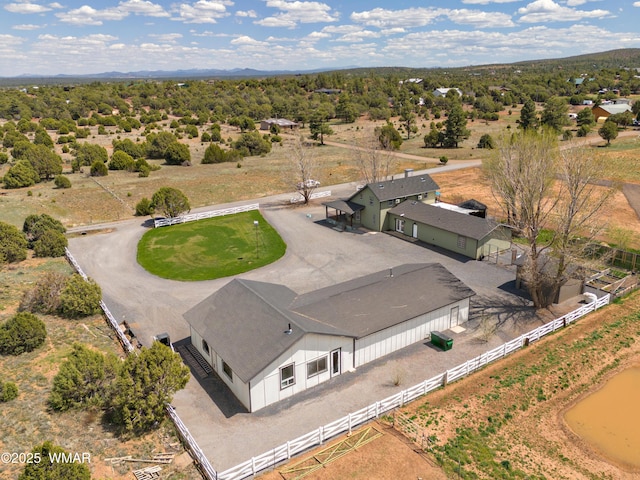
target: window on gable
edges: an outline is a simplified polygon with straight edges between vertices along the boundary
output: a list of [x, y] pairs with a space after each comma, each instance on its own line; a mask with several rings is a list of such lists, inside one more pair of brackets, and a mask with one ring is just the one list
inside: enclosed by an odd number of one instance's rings
[[371, 196], [369, 196], [369, 205], [372, 206], [373, 206], [373, 197]]
[[222, 361], [222, 367], [223, 371], [232, 382], [233, 380], [233, 373], [231, 368], [226, 362]]
[[466, 237], [464, 236], [459, 235], [457, 238], [457, 247], [460, 249], [465, 249], [466, 247]]
[[328, 356], [324, 356], [307, 363], [307, 377], [310, 378], [325, 372], [328, 370]]
[[388, 203], [387, 203], [389, 207], [392, 207], [394, 205], [394, 201], [392, 200], [388, 200]]
[[281, 368], [280, 370], [281, 390], [295, 384], [295, 374], [294, 363], [288, 365]]

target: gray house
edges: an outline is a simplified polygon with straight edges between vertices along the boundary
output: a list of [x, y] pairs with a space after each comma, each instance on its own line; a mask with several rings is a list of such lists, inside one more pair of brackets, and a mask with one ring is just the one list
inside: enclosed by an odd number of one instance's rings
[[389, 224], [394, 231], [410, 236], [429, 244], [438, 246], [453, 252], [459, 253], [473, 259], [479, 259], [489, 254], [510, 249], [512, 230], [507, 226], [496, 222], [492, 220], [415, 201], [405, 201], [389, 210], [387, 214]]
[[191, 341], [243, 405], [251, 412], [289, 397], [383, 356], [429, 337], [431, 331], [445, 330], [468, 320], [470, 298], [475, 293], [440, 264], [427, 264], [406, 264], [301, 295], [282, 285], [239, 279], [233, 280], [184, 314], [191, 330]]
[[[392, 228], [387, 219], [387, 212], [397, 205], [406, 200], [411, 200], [424, 203], [434, 203], [436, 199], [436, 193], [439, 188], [435, 181], [428, 175], [406, 176], [402, 178], [368, 184], [354, 194], [348, 200], [338, 200], [325, 203], [327, 219], [353, 227], [361, 226], [376, 231], [384, 231]], [[332, 216], [331, 210], [336, 211]]]

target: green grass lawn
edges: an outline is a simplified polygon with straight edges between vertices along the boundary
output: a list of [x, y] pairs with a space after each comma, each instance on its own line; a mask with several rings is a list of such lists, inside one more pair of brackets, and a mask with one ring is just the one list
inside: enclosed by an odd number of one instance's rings
[[[138, 245], [137, 260], [147, 271], [163, 278], [185, 281], [195, 281], [215, 279], [245, 272], [271, 263], [283, 256], [287, 247], [278, 234], [264, 219], [258, 210], [154, 229], [145, 233]], [[254, 221], [258, 221], [258, 226], [254, 226]]]

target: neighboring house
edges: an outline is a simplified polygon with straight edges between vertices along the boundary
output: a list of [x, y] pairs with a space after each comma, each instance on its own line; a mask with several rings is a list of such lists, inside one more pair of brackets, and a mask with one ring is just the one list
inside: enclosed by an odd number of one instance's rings
[[[391, 229], [386, 217], [388, 211], [396, 205], [406, 200], [413, 200], [426, 203], [434, 203], [436, 199], [436, 191], [440, 188], [430, 176], [425, 174], [400, 178], [366, 185], [347, 200], [340, 200], [322, 203], [326, 208], [326, 215], [328, 220], [354, 227], [363, 227], [377, 231], [382, 231]], [[331, 217], [329, 213], [330, 208], [335, 210], [335, 215]]]
[[270, 130], [272, 125], [277, 125], [283, 129], [285, 128], [292, 129], [299, 127], [298, 123], [290, 120], [279, 118], [278, 119], [274, 118], [263, 120], [260, 123], [260, 130]]
[[592, 108], [592, 112], [596, 120], [602, 121], [612, 115], [632, 110], [630, 105], [621, 103], [622, 104], [603, 104]]
[[490, 254], [510, 249], [512, 232], [509, 227], [491, 220], [432, 205], [414, 201], [405, 201], [388, 211], [389, 223], [395, 231], [417, 239], [428, 244], [437, 246], [473, 259], [480, 259]]
[[243, 405], [252, 412], [279, 401], [417, 342], [424, 342], [432, 331], [446, 330], [468, 320], [470, 299], [475, 293], [439, 263], [425, 264], [406, 264], [301, 295], [282, 285], [242, 279], [235, 279], [185, 313], [184, 317], [190, 325], [192, 343]]
[[[433, 92], [434, 97], [445, 97], [450, 89], [451, 90], [453, 89], [451, 88], [436, 88]], [[458, 88], [452, 88], [461, 96], [463, 95], [462, 91]]]

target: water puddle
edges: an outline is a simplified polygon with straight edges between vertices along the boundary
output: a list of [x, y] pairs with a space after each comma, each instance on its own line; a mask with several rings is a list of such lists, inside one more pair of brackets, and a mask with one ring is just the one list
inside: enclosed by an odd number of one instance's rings
[[607, 382], [604, 387], [590, 395], [565, 413], [565, 420], [575, 434], [614, 463], [623, 464], [636, 468], [640, 468], [640, 413], [639, 405], [640, 395], [640, 367], [632, 367], [616, 375]]

